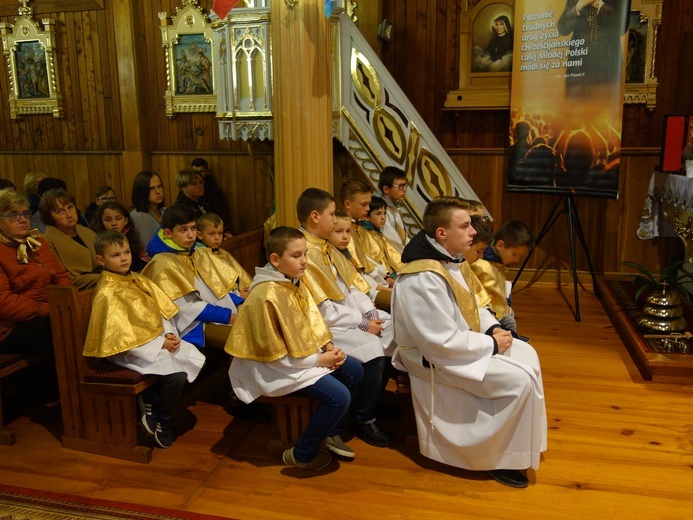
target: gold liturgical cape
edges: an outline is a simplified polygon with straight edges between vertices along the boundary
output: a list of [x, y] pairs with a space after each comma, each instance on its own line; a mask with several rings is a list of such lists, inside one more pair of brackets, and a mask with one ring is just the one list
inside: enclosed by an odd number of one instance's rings
[[308, 247], [307, 251], [308, 263], [301, 283], [306, 285], [313, 297], [315, 303], [319, 304], [328, 299], [336, 301], [342, 300], [347, 296], [342, 293], [332, 269], [333, 264], [342, 279], [348, 287], [354, 286], [363, 293], [368, 294], [370, 290], [368, 283], [356, 270], [353, 266], [340, 251], [326, 240], [314, 236], [304, 231]]
[[296, 358], [305, 357], [315, 353], [331, 340], [332, 336], [313, 299], [302, 283], [298, 288], [288, 280], [284, 282], [267, 281], [254, 286], [248, 298], [241, 307], [224, 350], [232, 356], [266, 363], [278, 360], [287, 355]]
[[213, 250], [214, 254], [216, 255], [225, 262], [229, 264], [234, 273], [234, 278], [232, 281], [234, 288], [237, 286], [239, 290], [248, 288], [252, 282], [252, 278], [234, 257], [227, 251], [219, 248], [215, 251]]
[[[476, 297], [454, 279], [450, 272], [444, 267], [440, 261], [429, 259], [422, 259], [409, 262], [399, 274], [411, 274], [429, 271], [436, 273], [443, 277], [451, 288], [461, 314], [465, 321], [473, 331], [480, 332], [480, 321]], [[469, 263], [465, 261], [460, 266], [460, 271], [471, 290], [475, 291], [473, 278]]]
[[501, 263], [493, 262], [483, 259], [478, 259], [472, 266], [473, 271], [489, 296], [490, 300], [490, 307], [498, 320], [506, 315], [507, 308], [506, 277], [509, 269]]
[[209, 248], [195, 248], [192, 256], [188, 252], [174, 253], [157, 253], [143, 270], [142, 274], [155, 282], [172, 301], [194, 291], [196, 291], [195, 278], [196, 272], [218, 298], [222, 298], [234, 289], [238, 275], [232, 267], [220, 258]]
[[369, 273], [375, 269], [376, 265], [371, 262], [368, 257], [375, 259], [371, 254], [377, 247], [370, 236], [365, 229], [352, 220], [351, 222], [352, 236], [347, 248], [351, 256], [351, 263], [359, 270]]
[[136, 273], [121, 275], [105, 271], [101, 275], [100, 280], [95, 288], [89, 325], [86, 337], [83, 355], [91, 357], [107, 357], [133, 349], [151, 341], [163, 333], [162, 317], [168, 320], [178, 312], [178, 308], [153, 281]]
[[404, 265], [401, 260], [401, 255], [391, 244], [382, 232], [375, 230], [368, 230], [367, 232], [375, 246], [374, 251], [365, 251], [368, 255], [379, 263], [387, 270], [388, 274], [397, 273], [403, 269]]

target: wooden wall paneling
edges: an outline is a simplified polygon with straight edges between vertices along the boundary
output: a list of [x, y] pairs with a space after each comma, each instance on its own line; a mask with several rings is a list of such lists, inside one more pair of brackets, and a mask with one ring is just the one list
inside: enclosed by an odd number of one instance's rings
[[95, 44], [95, 50], [98, 49], [98, 62], [101, 67], [100, 74], [102, 79], [101, 84], [103, 100], [103, 120], [105, 124], [106, 142], [109, 149], [122, 149], [121, 113], [119, 109], [117, 75], [117, 58], [115, 46], [109, 43], [115, 40], [113, 24], [108, 23], [109, 11], [98, 12], [96, 36], [98, 40]]
[[144, 93], [150, 88], [142, 71], [142, 58], [143, 48], [141, 38], [142, 23], [138, 6], [142, 3], [131, 0], [116, 0], [109, 4], [112, 14], [113, 22], [116, 28], [114, 41], [117, 51], [118, 82], [120, 95], [119, 99], [123, 132], [123, 171], [127, 184], [131, 186], [134, 177], [139, 171], [151, 168], [150, 141], [146, 123], [147, 109], [140, 110]]
[[[64, 12], [89, 10], [94, 9], [103, 9], [105, 0], [42, 0], [39, 2], [32, 2], [28, 5], [33, 8], [35, 17], [44, 17], [58, 11]], [[18, 2], [15, 0], [0, 0], [0, 15], [16, 17], [18, 14]]]
[[69, 75], [71, 79], [69, 91], [63, 95], [70, 100], [69, 105], [66, 102], [65, 109], [65, 113], [69, 128], [68, 132], [69, 140], [67, 144], [68, 149], [82, 149], [84, 141], [84, 129], [82, 123], [83, 119], [82, 90], [79, 74], [79, 68], [77, 50], [77, 37], [74, 17], [74, 13], [66, 13], [63, 15], [63, 22], [66, 29], [67, 54], [61, 61], [62, 80]]
[[93, 123], [92, 130], [95, 137], [92, 137], [92, 141], [96, 141], [96, 145], [93, 149], [109, 149], [109, 143], [107, 138], [106, 125], [104, 117], [104, 95], [103, 88], [104, 78], [100, 56], [100, 52], [97, 13], [93, 11], [85, 11], [82, 16], [85, 27], [88, 27], [88, 35], [85, 30], [85, 42], [89, 44], [90, 51], [87, 57], [87, 83], [90, 94], [90, 112], [97, 116], [92, 118]]

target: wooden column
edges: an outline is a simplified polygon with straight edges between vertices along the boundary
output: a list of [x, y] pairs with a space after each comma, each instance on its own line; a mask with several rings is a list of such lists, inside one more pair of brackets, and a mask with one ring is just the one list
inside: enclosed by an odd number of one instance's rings
[[122, 173], [121, 186], [122, 200], [128, 200], [134, 178], [139, 171], [152, 168], [146, 127], [146, 115], [142, 109], [142, 81], [138, 67], [143, 54], [138, 45], [140, 40], [139, 33], [140, 14], [137, 10], [137, 0], [113, 0], [111, 9], [115, 31], [115, 46], [117, 54], [118, 80], [120, 92], [120, 104], [123, 135], [123, 151], [121, 169]]
[[271, 0], [271, 25], [274, 95], [275, 191], [278, 224], [297, 226], [295, 207], [297, 199], [301, 192], [310, 187], [317, 187], [333, 193], [332, 169], [331, 80], [329, 22], [324, 13], [322, 0], [301, 0], [292, 6], [290, 0]]

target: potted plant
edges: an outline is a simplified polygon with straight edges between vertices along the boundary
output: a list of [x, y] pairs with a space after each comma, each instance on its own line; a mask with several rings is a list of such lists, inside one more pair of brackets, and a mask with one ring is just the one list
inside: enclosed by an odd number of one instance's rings
[[635, 269], [639, 273], [622, 275], [619, 279], [630, 278], [634, 284], [640, 285], [633, 300], [637, 301], [645, 291], [651, 291], [643, 308], [643, 314], [638, 321], [638, 325], [644, 328], [668, 333], [685, 330], [686, 323], [681, 306], [681, 301], [690, 302], [690, 294], [685, 287], [685, 282], [693, 277], [693, 273], [678, 274], [685, 261], [677, 261], [664, 268], [658, 277], [642, 264], [631, 262], [622, 262], [622, 265]]
[[686, 146], [682, 152], [682, 160], [685, 165], [686, 177], [693, 178], [693, 140], [686, 145]]

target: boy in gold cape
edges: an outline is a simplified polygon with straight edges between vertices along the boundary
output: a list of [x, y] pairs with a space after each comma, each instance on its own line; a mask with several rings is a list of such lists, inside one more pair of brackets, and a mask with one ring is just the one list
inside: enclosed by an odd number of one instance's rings
[[205, 362], [205, 357], [191, 344], [178, 338], [176, 329], [171, 320], [178, 311], [177, 307], [151, 280], [130, 271], [132, 256], [127, 238], [121, 232], [110, 230], [97, 234], [94, 243], [97, 262], [105, 268], [94, 292], [92, 310], [83, 355], [94, 357], [106, 357], [109, 361], [142, 374], [156, 374], [162, 376], [158, 385], [158, 397], [152, 388], [138, 398], [142, 414], [142, 424], [162, 448], [169, 448], [173, 441], [173, 411], [181, 396], [185, 381], [194, 381]]
[[162, 218], [161, 227], [148, 243], [147, 250], [152, 259], [141, 273], [155, 282], [180, 310], [174, 321], [182, 338], [199, 347], [204, 347], [207, 341], [216, 346], [223, 347], [237, 313], [238, 306], [244, 301], [237, 289], [238, 273], [228, 264], [215, 255], [210, 248], [195, 248], [197, 233], [195, 212], [185, 205], [174, 205], [166, 211]]
[[196, 247], [207, 247], [211, 249], [214, 254], [230, 266], [233, 271], [234, 292], [237, 291], [242, 298], [246, 298], [248, 294], [248, 289], [252, 281], [251, 277], [235, 258], [227, 251], [220, 247], [225, 237], [224, 228], [224, 224], [220, 216], [214, 213], [206, 212], [197, 219], [197, 240]]
[[321, 403], [294, 447], [285, 451], [283, 457], [285, 464], [316, 471], [330, 463], [329, 452], [319, 450], [324, 440], [329, 450], [344, 457], [353, 458], [355, 453], [344, 444], [339, 435], [352, 397], [358, 389], [364, 373], [358, 361], [346, 357], [343, 351], [333, 345], [331, 334], [310, 294], [300, 280], [303, 276], [308, 262], [306, 241], [301, 231], [288, 227], [277, 227], [270, 232], [267, 243], [268, 265], [258, 268], [246, 302], [241, 309], [224, 350], [234, 357], [228, 374], [236, 394], [244, 403], [250, 403], [261, 395], [275, 397], [289, 394], [312, 398]]

